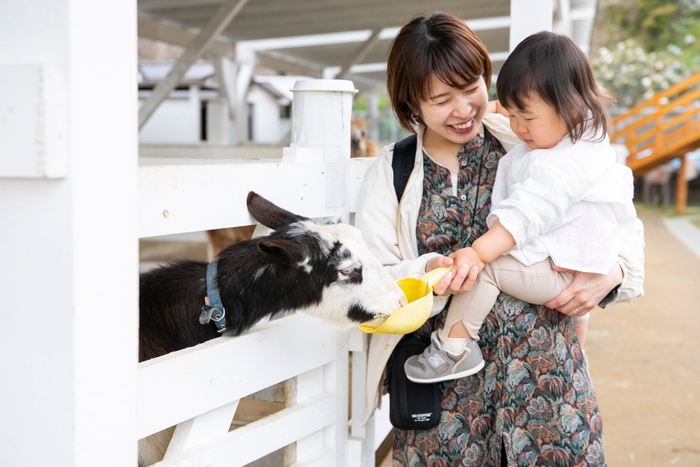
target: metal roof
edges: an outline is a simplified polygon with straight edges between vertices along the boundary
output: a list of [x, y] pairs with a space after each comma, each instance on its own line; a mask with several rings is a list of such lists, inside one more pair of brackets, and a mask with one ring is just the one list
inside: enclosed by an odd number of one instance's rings
[[[277, 69], [287, 73], [329, 78], [341, 71], [348, 71], [345, 77], [354, 81], [359, 88], [364, 84], [383, 83], [385, 79], [385, 64], [388, 48], [399, 28], [417, 14], [443, 11], [464, 19], [483, 41], [492, 55], [495, 72], [508, 54], [511, 0], [242, 0], [238, 0], [232, 21], [217, 35], [217, 39], [208, 49], [209, 53], [220, 56], [236, 57], [243, 50], [254, 50], [257, 63]], [[184, 45], [191, 43], [199, 32], [205, 30], [212, 20], [236, 0], [138, 0], [139, 36]], [[590, 39], [590, 32], [595, 14], [596, 0], [566, 0], [577, 42], [586, 50]], [[563, 0], [553, 0], [555, 16]]]

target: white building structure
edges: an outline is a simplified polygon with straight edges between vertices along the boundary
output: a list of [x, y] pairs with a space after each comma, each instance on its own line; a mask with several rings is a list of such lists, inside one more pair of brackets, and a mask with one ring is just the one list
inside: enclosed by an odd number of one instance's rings
[[[239, 338], [223, 338], [138, 365], [138, 238], [249, 224], [253, 221], [244, 208], [245, 195], [251, 188], [288, 209], [310, 217], [345, 215], [353, 209], [353, 193], [362, 177], [363, 166], [345, 161], [350, 150], [340, 138], [350, 123], [334, 118], [320, 119], [303, 111], [320, 107], [304, 98], [298, 124], [327, 130], [310, 142], [293, 133], [287, 154], [297, 162], [208, 163], [204, 160], [139, 166], [138, 132], [204, 53], [213, 56], [235, 144], [248, 143], [248, 91], [255, 62], [312, 78], [346, 77], [357, 87], [373, 85], [372, 74], [381, 74], [382, 52], [399, 26], [426, 6], [424, 1], [376, 2], [371, 11], [357, 11], [361, 2], [316, 2], [312, 10], [304, 0], [268, 3], [261, 0], [100, 0], [38, 0], [3, 3], [0, 18], [0, 371], [0, 465], [4, 467], [34, 466], [77, 467], [136, 466], [137, 439], [176, 423], [178, 433], [163, 465], [242, 466], [283, 448], [285, 466], [373, 466], [375, 446], [389, 431], [386, 414], [377, 414], [365, 427], [361, 423], [366, 336], [355, 332], [349, 337], [297, 314], [257, 327]], [[552, 28], [553, 11], [574, 20], [579, 2], [572, 0], [431, 1], [431, 8], [466, 12], [465, 19], [484, 26], [483, 36], [511, 43], [529, 33]], [[187, 52], [138, 107], [136, 35], [147, 36], [187, 46]], [[273, 416], [227, 433], [238, 399], [282, 382], [287, 386], [285, 409]], [[347, 108], [347, 92], [318, 93], [329, 108]], [[348, 432], [348, 352], [353, 352], [353, 398]], [[231, 205], [212, 206], [211, 199], [231, 199]], [[333, 167], [338, 180], [327, 179], [329, 164]], [[508, 45], [489, 49], [507, 54]], [[313, 144], [329, 134], [336, 138]], [[327, 160], [340, 151], [344, 157]], [[331, 104], [341, 94], [342, 104]], [[303, 152], [294, 143], [309, 146]]]

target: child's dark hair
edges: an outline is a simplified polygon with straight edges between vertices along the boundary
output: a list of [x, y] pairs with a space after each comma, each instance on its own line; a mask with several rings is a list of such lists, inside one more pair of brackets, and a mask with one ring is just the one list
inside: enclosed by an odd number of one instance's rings
[[602, 139], [607, 134], [609, 121], [607, 107], [614, 102], [614, 96], [598, 84], [585, 54], [573, 40], [566, 36], [544, 31], [528, 37], [519, 44], [509, 56], [502, 67], [497, 80], [497, 95], [502, 106], [506, 108], [518, 108], [521, 112], [525, 110], [523, 101], [533, 92], [553, 108], [562, 117], [572, 142], [578, 141], [587, 131], [591, 130]]
[[416, 16], [402, 28], [392, 43], [387, 62], [387, 88], [396, 117], [403, 128], [412, 132], [411, 122], [416, 115], [421, 102], [426, 101], [430, 93], [429, 84], [433, 75], [451, 87], [462, 88], [477, 82], [482, 76], [488, 89], [491, 80], [492, 66], [488, 53], [484, 45], [463, 20], [443, 12], [436, 12], [428, 16]]

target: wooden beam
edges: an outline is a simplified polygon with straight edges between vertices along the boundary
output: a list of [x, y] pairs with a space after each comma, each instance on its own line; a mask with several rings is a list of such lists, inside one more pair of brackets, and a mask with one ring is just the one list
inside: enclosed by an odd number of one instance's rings
[[676, 181], [676, 212], [679, 214], [685, 214], [687, 205], [688, 183], [686, 175], [687, 161], [687, 157], [685, 154], [680, 157], [680, 166], [677, 172]]
[[139, 110], [139, 129], [143, 127], [158, 106], [179, 83], [192, 64], [215, 42], [216, 38], [245, 5], [248, 0], [226, 0], [202, 31], [192, 43], [181, 58], [174, 66], [165, 79], [158, 84]]
[[347, 62], [336, 76], [336, 79], [345, 79], [352, 66], [360, 63], [373, 48], [379, 40], [379, 36], [382, 30], [378, 29], [373, 31], [369, 38], [361, 45], [352, 59]]
[[156, 10], [180, 8], [186, 8], [199, 7], [219, 4], [222, 0], [140, 0], [137, 7], [141, 10]]
[[319, 66], [315, 64], [303, 62], [299, 60], [292, 60], [276, 52], [254, 50], [256, 62], [263, 66], [271, 68], [293, 75], [297, 75], [306, 76], [319, 79], [323, 77], [323, 69]]
[[222, 62], [222, 59], [219, 57], [214, 57], [212, 60], [215, 70], [215, 77], [219, 86], [219, 90], [226, 103], [226, 106], [228, 111], [229, 119], [233, 120], [235, 116], [234, 103], [233, 105], [232, 97], [225, 79]]
[[[149, 39], [162, 41], [171, 44], [187, 47], [191, 45], [198, 35], [183, 28], [164, 23], [143, 17], [138, 17], [138, 36]], [[232, 44], [219, 40], [215, 40], [210, 46], [207, 52], [217, 56], [231, 56], [233, 51]]]

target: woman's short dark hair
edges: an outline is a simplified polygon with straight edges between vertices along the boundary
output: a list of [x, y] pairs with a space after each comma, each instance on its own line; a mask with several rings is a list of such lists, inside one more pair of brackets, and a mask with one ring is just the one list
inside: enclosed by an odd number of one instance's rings
[[[503, 107], [524, 110], [524, 102], [532, 92], [552, 106], [563, 119], [572, 142], [576, 142], [589, 130], [601, 135], [601, 139], [607, 134], [609, 122], [607, 107], [614, 102], [613, 95], [598, 84], [585, 54], [570, 37], [545, 31], [531, 35], [523, 40], [511, 53], [500, 70], [496, 84], [498, 99]], [[593, 118], [588, 118], [590, 110]]]
[[402, 28], [394, 40], [390, 49], [387, 66], [387, 88], [396, 117], [403, 128], [411, 132], [415, 130], [411, 127], [412, 117], [417, 115], [420, 103], [426, 101], [430, 94], [429, 84], [433, 74], [449, 86], [460, 88], [471, 85], [482, 76], [488, 89], [491, 80], [492, 66], [485, 46], [463, 20], [441, 12], [436, 12], [429, 16], [417, 16]]

